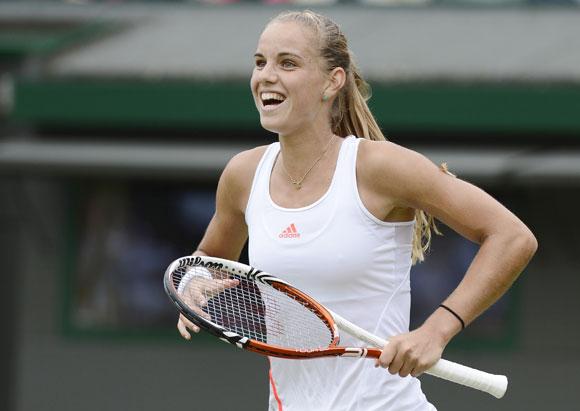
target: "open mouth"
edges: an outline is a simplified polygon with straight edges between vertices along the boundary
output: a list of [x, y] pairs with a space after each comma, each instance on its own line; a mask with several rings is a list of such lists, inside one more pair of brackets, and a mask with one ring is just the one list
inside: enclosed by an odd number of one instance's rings
[[266, 92], [264, 92], [259, 95], [264, 108], [271, 109], [278, 107], [279, 105], [285, 101], [286, 97], [278, 93]]

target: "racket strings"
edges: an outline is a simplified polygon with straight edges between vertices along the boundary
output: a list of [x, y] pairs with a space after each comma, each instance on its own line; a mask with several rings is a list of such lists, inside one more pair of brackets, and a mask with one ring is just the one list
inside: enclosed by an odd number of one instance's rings
[[[319, 317], [318, 313], [294, 295], [276, 289], [270, 285], [255, 281], [220, 270], [201, 267], [191, 267], [187, 268], [178, 268], [173, 274], [174, 285], [183, 300], [195, 314], [241, 336], [279, 347], [303, 351], [315, 350], [326, 347], [332, 342], [333, 334], [325, 322]], [[234, 278], [238, 283], [228, 282]]]

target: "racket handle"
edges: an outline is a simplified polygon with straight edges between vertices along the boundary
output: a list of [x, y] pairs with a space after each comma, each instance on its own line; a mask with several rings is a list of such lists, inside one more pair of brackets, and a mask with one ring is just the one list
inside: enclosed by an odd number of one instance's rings
[[[426, 373], [455, 383], [486, 392], [497, 398], [502, 398], [507, 389], [508, 382], [506, 376], [492, 374], [469, 367], [443, 359], [440, 359], [437, 363], [425, 372]], [[373, 346], [382, 349], [389, 342], [357, 326], [335, 313], [331, 312], [337, 326], [348, 333]]]
[[425, 372], [429, 374], [449, 381], [489, 393], [497, 398], [502, 398], [507, 390], [508, 382], [507, 377], [503, 375], [496, 375], [492, 374], [443, 359], [441, 359]]

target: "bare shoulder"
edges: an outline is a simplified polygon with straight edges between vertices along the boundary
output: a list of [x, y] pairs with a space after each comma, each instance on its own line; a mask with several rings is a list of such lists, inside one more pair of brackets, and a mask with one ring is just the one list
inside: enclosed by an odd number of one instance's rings
[[243, 151], [231, 158], [222, 173], [218, 188], [218, 195], [219, 191], [236, 204], [237, 209], [244, 210], [250, 191], [255, 172], [262, 157], [268, 146], [260, 146], [255, 148]]
[[387, 171], [398, 174], [407, 174], [417, 166], [422, 166], [435, 165], [425, 157], [419, 153], [389, 141], [378, 141], [362, 140], [359, 149], [359, 159], [362, 166], [361, 171], [372, 173], [383, 173]]
[[376, 197], [387, 197], [390, 201], [389, 205], [393, 207], [406, 207], [423, 210], [473, 242], [479, 243], [494, 233], [505, 231], [506, 227], [513, 233], [530, 232], [521, 221], [483, 190], [447, 172], [419, 153], [388, 142], [378, 142], [364, 141], [360, 146], [357, 170], [360, 174], [357, 179], [361, 178]]
[[259, 162], [268, 146], [261, 146], [240, 152], [230, 159], [223, 172], [223, 175], [239, 184], [247, 183], [251, 184], [254, 175]]
[[360, 143], [357, 165], [357, 172], [359, 181], [380, 195], [389, 197], [391, 204], [395, 207], [417, 207], [416, 197], [423, 192], [435, 188], [446, 181], [450, 176], [442, 172], [439, 167], [423, 155], [417, 152], [388, 141], [371, 141], [365, 140]]

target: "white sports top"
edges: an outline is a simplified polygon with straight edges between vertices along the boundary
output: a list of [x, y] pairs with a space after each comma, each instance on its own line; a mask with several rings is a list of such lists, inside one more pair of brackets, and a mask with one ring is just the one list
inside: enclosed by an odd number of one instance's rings
[[[343, 140], [332, 182], [328, 190], [321, 198], [309, 206], [293, 209], [283, 208], [274, 203], [270, 196], [269, 187], [271, 172], [280, 147], [279, 143], [273, 143], [268, 147], [257, 168], [248, 202], [245, 216], [249, 232], [249, 259], [252, 266], [281, 277], [313, 297], [333, 311], [365, 329], [385, 338], [408, 331], [410, 311], [410, 283], [409, 279], [414, 222], [387, 223], [376, 218], [365, 208], [359, 196], [356, 179], [356, 161], [359, 139], [351, 136]], [[384, 368], [374, 368], [374, 360], [347, 358], [327, 358], [307, 360], [291, 360], [270, 358], [270, 388], [269, 411], [370, 411], [379, 410], [430, 411], [435, 409], [426, 399], [416, 378], [393, 376]], [[360, 342], [342, 332], [341, 341], [343, 345], [360, 346]]]

